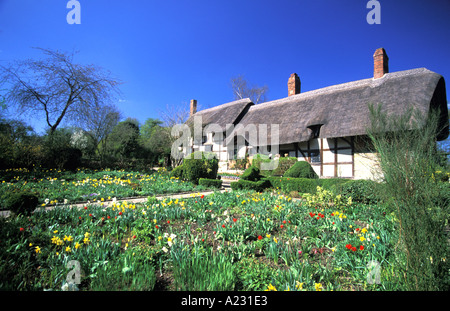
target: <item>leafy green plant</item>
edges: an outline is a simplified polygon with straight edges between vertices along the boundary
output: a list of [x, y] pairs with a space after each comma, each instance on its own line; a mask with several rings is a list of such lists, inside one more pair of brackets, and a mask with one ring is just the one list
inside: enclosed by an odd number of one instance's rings
[[406, 256], [406, 286], [412, 290], [448, 290], [449, 286], [448, 277], [448, 261], [443, 260], [448, 254], [448, 244], [444, 229], [448, 221], [448, 205], [441, 205], [443, 202], [436, 202], [435, 198], [439, 193], [439, 183], [433, 178], [439, 164], [436, 149], [436, 135], [441, 132], [439, 112], [431, 110], [425, 117], [421, 112], [411, 109], [401, 116], [391, 117], [382, 111], [381, 106], [369, 105], [371, 124], [368, 130], [371, 144], [378, 157], [378, 161], [386, 184], [385, 190], [390, 203], [395, 207], [395, 214], [399, 222], [399, 238]]
[[253, 181], [257, 181], [261, 179], [262, 177], [260, 173], [260, 171], [258, 167], [252, 165], [247, 169], [244, 172], [241, 176], [241, 179], [239, 180]]
[[235, 268], [230, 259], [227, 255], [220, 253], [214, 254], [210, 251], [206, 251], [201, 248], [195, 248], [192, 250], [185, 244], [179, 243], [172, 246], [171, 251], [171, 255], [173, 266], [172, 268], [175, 286], [176, 290], [193, 291], [226, 291], [233, 290], [235, 286]]
[[214, 179], [200, 178], [199, 181], [199, 185], [204, 186], [208, 188], [221, 188], [222, 184], [222, 180], [218, 179]]
[[317, 174], [311, 166], [308, 161], [298, 161], [291, 167], [287, 170], [283, 176], [283, 177], [302, 178], [308, 178], [317, 179], [319, 178]]
[[38, 197], [36, 194], [26, 191], [22, 191], [18, 192], [14, 192], [8, 195], [6, 202], [5, 207], [15, 214], [29, 215], [36, 209], [38, 202]]
[[276, 271], [272, 268], [265, 262], [254, 257], [247, 257], [240, 261], [237, 265], [237, 289], [246, 291], [248, 290], [252, 291], [257, 291], [264, 290], [271, 281], [276, 273]]

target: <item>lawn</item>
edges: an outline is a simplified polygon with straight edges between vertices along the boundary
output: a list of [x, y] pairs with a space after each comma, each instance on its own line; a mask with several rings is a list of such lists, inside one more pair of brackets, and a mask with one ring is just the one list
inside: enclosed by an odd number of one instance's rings
[[[404, 257], [397, 247], [397, 220], [386, 206], [361, 204], [319, 188], [316, 194], [294, 199], [273, 189], [260, 193], [245, 191], [216, 192], [207, 196], [194, 194], [184, 199], [166, 199], [159, 201], [151, 197], [145, 203], [133, 204], [122, 201], [105, 208], [100, 198], [131, 194], [120, 190], [133, 188], [114, 184], [119, 177], [110, 172], [109, 177], [85, 176], [79, 171], [73, 180], [68, 180], [71, 175], [55, 177], [59, 187], [52, 188], [50, 180], [40, 177], [34, 184], [48, 191], [50, 200], [73, 200], [95, 192], [99, 201], [84, 204], [82, 208], [69, 208], [62, 203], [52, 210], [33, 213], [29, 216], [19, 216], [0, 219], [0, 290], [61, 290], [66, 284], [69, 275], [79, 290], [209, 290], [292, 290], [314, 291], [319, 290], [403, 290]], [[126, 184], [137, 183], [143, 194], [153, 194], [155, 183], [162, 187], [158, 176], [121, 172], [120, 180]], [[84, 192], [80, 181], [87, 179], [89, 185]], [[19, 177], [15, 184], [33, 183]], [[56, 188], [65, 189], [69, 189], [58, 197]], [[11, 187], [12, 181], [6, 181], [1, 187]]]

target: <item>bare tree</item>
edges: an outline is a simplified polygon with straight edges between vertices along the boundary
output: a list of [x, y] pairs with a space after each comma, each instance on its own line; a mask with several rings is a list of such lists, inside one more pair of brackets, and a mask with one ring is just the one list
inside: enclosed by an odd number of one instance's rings
[[259, 86], [249, 86], [247, 81], [241, 74], [236, 77], [231, 78], [231, 88], [233, 92], [234, 97], [237, 101], [239, 99], [250, 98], [254, 104], [265, 102], [267, 100], [266, 95], [268, 91], [268, 86], [257, 87]]
[[[79, 123], [80, 127], [84, 130], [86, 135], [91, 139], [94, 148], [98, 150], [100, 143], [102, 147], [101, 150], [100, 155], [103, 159], [104, 152], [105, 152], [108, 139], [108, 135], [112, 132], [113, 128], [118, 124], [121, 118], [121, 114], [117, 107], [113, 105], [98, 105], [91, 111], [85, 111], [81, 114], [84, 118], [79, 119]], [[89, 108], [88, 106], [83, 108]]]
[[112, 102], [114, 95], [119, 93], [117, 88], [120, 82], [110, 77], [109, 73], [94, 65], [80, 65], [73, 62], [73, 54], [38, 48], [45, 54], [46, 58], [41, 60], [31, 60], [17, 61], [6, 67], [0, 66], [1, 82], [9, 84], [9, 91], [6, 95], [7, 103], [16, 105], [19, 112], [24, 113], [36, 112], [43, 115], [52, 135], [64, 119], [76, 123], [87, 113], [94, 113], [97, 106]]

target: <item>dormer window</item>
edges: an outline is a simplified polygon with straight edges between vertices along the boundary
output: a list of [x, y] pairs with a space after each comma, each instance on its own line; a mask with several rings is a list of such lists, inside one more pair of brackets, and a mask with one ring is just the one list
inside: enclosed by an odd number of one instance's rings
[[311, 125], [306, 128], [309, 128], [312, 132], [312, 137], [310, 138], [318, 138], [320, 133], [320, 129], [323, 124], [314, 124], [316, 125]]

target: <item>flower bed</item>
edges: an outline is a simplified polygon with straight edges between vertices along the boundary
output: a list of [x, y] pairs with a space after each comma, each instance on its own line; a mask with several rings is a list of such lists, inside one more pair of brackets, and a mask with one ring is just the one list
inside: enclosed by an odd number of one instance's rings
[[38, 194], [39, 198], [39, 205], [44, 206], [66, 203], [105, 201], [114, 198], [124, 198], [138, 196], [150, 196], [160, 194], [176, 193], [202, 189], [205, 188], [195, 186], [191, 183], [174, 178], [169, 177], [164, 170], [148, 174], [137, 172], [115, 171], [106, 170], [100, 171], [79, 170], [75, 173], [53, 170], [35, 171], [20, 170], [8, 170], [0, 172], [0, 207], [5, 199], [7, 193], [22, 191], [30, 191]]
[[106, 208], [101, 203], [87, 204], [82, 209], [56, 208], [50, 211], [34, 213], [30, 216], [1, 219], [0, 244], [1, 263], [0, 274], [2, 290], [60, 290], [72, 268], [68, 263], [73, 260], [80, 264], [80, 279], [76, 287], [83, 290], [314, 290], [401, 290], [402, 257], [393, 249], [396, 242], [395, 219], [381, 207], [356, 203], [320, 189], [302, 202], [275, 192], [256, 193], [252, 191], [216, 193], [206, 196], [193, 195], [185, 199], [166, 199], [159, 201], [153, 198], [143, 204], [118, 203]]

